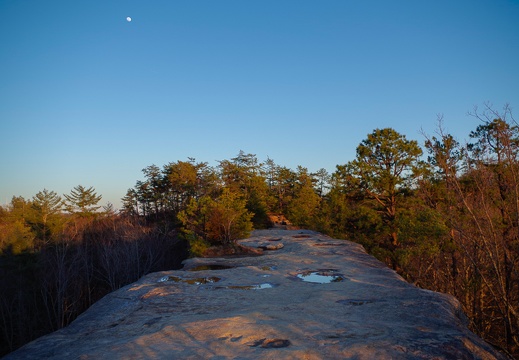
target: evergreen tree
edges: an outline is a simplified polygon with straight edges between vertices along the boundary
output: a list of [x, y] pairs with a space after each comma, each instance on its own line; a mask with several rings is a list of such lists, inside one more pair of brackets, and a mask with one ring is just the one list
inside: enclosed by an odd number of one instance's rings
[[316, 181], [315, 185], [317, 193], [321, 199], [323, 199], [329, 189], [329, 183], [331, 178], [329, 174], [326, 169], [322, 168], [321, 169], [316, 172], [317, 173], [312, 174], [314, 177]]
[[246, 206], [246, 200], [240, 194], [232, 192], [229, 188], [224, 188], [221, 196], [216, 201], [212, 202], [208, 205], [208, 217], [207, 222], [208, 236], [210, 239], [217, 240], [224, 244], [233, 244], [235, 240], [248, 237], [253, 227], [252, 221], [253, 213], [249, 212]]
[[395, 222], [399, 198], [409, 189], [416, 184], [416, 180], [422, 175], [424, 164], [419, 160], [423, 152], [415, 140], [407, 140], [405, 136], [390, 128], [374, 130], [357, 148], [356, 158], [352, 163], [354, 175], [358, 180], [361, 190], [369, 197], [375, 200], [379, 207], [389, 228], [392, 246], [399, 246], [398, 233]]
[[280, 214], [286, 214], [288, 205], [291, 201], [294, 195], [294, 190], [296, 186], [297, 177], [296, 173], [292, 170], [286, 167], [280, 166], [276, 166], [275, 172], [275, 176], [273, 186], [270, 191], [272, 199], [273, 206], [272, 207], [273, 211]]
[[245, 199], [247, 208], [253, 215], [252, 221], [256, 228], [264, 228], [269, 225], [268, 210], [267, 202], [268, 188], [265, 177], [262, 172], [262, 164], [260, 164], [254, 154], [246, 154], [241, 150], [237, 157], [227, 160], [220, 161], [219, 167], [221, 179], [226, 187], [230, 189], [231, 192], [240, 194]]
[[287, 206], [287, 217], [293, 224], [302, 227], [313, 227], [316, 215], [317, 215], [320, 202], [320, 198], [314, 188], [315, 181], [311, 174], [309, 174], [307, 169], [301, 166], [298, 166], [296, 176], [296, 182], [292, 193], [293, 193], [291, 201]]
[[4, 209], [0, 218], [0, 254], [7, 252], [14, 254], [19, 254], [26, 251], [32, 251], [34, 248], [34, 242], [36, 235], [28, 224], [28, 219], [30, 219], [32, 210], [30, 202], [20, 196], [18, 197], [14, 196], [6, 212]]
[[121, 199], [122, 203], [122, 213], [125, 215], [130, 216], [134, 216], [139, 215], [139, 202], [137, 193], [135, 189], [128, 189], [125, 196]]
[[183, 232], [185, 237], [190, 241], [191, 245], [199, 243], [199, 240], [206, 240], [216, 244], [233, 245], [235, 240], [247, 237], [252, 229], [252, 224], [251, 219], [253, 214], [248, 211], [246, 207], [246, 202], [241, 194], [234, 192], [227, 188], [224, 188], [221, 195], [216, 199], [205, 196], [197, 200], [192, 199], [187, 207], [178, 214], [179, 219], [183, 225]]
[[90, 217], [96, 214], [96, 212], [102, 207], [97, 205], [100, 200], [101, 200], [102, 196], [97, 194], [93, 187], [86, 188], [81, 185], [77, 185], [73, 190], [72, 189], [70, 194], [65, 194], [64, 196], [66, 200], [65, 207], [68, 212], [72, 214], [76, 215], [80, 217]]
[[60, 233], [63, 222], [63, 218], [61, 214], [63, 203], [61, 197], [56, 192], [45, 189], [37, 193], [32, 200], [32, 207], [33, 211], [31, 219], [31, 223], [36, 232], [39, 239], [45, 244], [50, 240], [56, 237]]

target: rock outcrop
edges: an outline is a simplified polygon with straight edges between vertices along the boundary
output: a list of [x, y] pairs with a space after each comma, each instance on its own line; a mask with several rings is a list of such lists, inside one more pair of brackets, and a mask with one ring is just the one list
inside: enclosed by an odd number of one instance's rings
[[420, 289], [406, 282], [394, 272], [366, 253], [360, 245], [347, 241], [334, 239], [309, 231], [264, 230], [254, 232], [252, 237], [241, 241], [242, 245], [265, 248], [263, 256], [202, 259], [198, 258], [187, 260], [183, 270], [149, 274], [138, 281], [108, 295], [98, 302], [66, 328], [33, 341], [6, 358], [11, 359], [322, 359], [500, 359], [505, 358], [468, 330], [459, 303], [451, 296]]

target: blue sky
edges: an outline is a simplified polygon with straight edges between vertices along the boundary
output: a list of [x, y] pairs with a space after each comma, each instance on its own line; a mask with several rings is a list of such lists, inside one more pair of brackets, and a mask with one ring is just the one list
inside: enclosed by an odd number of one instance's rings
[[519, 108], [519, 1], [505, 0], [426, 1], [422, 0], [364, 1], [337, 0], [317, 1], [298, 0], [254, 1], [93, 0], [87, 1], [53, 0], [0, 0], [0, 203], [9, 202], [13, 195], [30, 198], [43, 188], [67, 195], [75, 185], [93, 186], [102, 197], [118, 206], [121, 197], [142, 178], [141, 169], [152, 164], [161, 165], [190, 157], [215, 165], [217, 160], [231, 159], [241, 150], [292, 168], [301, 165], [314, 172], [322, 167], [333, 173], [335, 166], [354, 159], [356, 146], [375, 128], [390, 127], [423, 144], [420, 128], [431, 134], [435, 130], [437, 114], [443, 114], [445, 128], [463, 142], [479, 123], [465, 114], [488, 101], [498, 110], [506, 103]]

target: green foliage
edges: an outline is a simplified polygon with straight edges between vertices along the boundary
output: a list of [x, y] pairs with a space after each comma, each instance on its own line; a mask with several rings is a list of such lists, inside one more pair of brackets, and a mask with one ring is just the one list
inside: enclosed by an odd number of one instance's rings
[[169, 163], [161, 169], [155, 165], [149, 166], [142, 170], [146, 179], [142, 181], [137, 181], [135, 188], [129, 189], [123, 199], [123, 211], [125, 215], [137, 216], [141, 215], [155, 221], [167, 222], [177, 218], [177, 214], [185, 209], [193, 198], [199, 199], [204, 196], [215, 197], [219, 190], [220, 182], [214, 170], [205, 163], [197, 163], [190, 157], [188, 162], [180, 161]]
[[186, 208], [178, 213], [177, 217], [182, 225], [181, 231], [186, 239], [196, 238], [200, 238], [204, 240], [208, 240], [207, 227], [208, 213], [209, 209], [208, 206], [214, 201], [208, 196], [204, 196], [199, 199], [192, 198], [187, 205]]
[[270, 212], [281, 214], [286, 214], [288, 205], [292, 200], [294, 195], [293, 192], [296, 185], [296, 173], [287, 167], [279, 166], [271, 164], [269, 167], [269, 196]]
[[35, 235], [28, 223], [28, 219], [30, 219], [32, 215], [31, 203], [22, 197], [13, 197], [8, 209], [2, 209], [0, 220], [0, 254], [5, 253], [19, 254], [28, 251], [32, 251], [34, 247]]
[[16, 255], [26, 251], [33, 251], [35, 236], [30, 227], [20, 220], [15, 220], [14, 222], [5, 224], [0, 224], [0, 255], [6, 253], [11, 253]]
[[432, 252], [437, 252], [438, 248], [435, 239], [441, 239], [447, 236], [449, 229], [444, 218], [440, 212], [434, 209], [426, 207], [422, 204], [409, 201], [405, 204], [408, 206], [402, 208], [399, 212], [396, 222], [399, 232], [401, 242], [406, 245], [418, 245], [422, 246], [428, 244]]
[[413, 186], [415, 181], [420, 175], [424, 164], [419, 161], [422, 151], [417, 142], [407, 140], [405, 136], [390, 128], [374, 130], [357, 148], [357, 157], [352, 163], [354, 176], [358, 178], [361, 189], [378, 202], [388, 219], [395, 219], [396, 198], [404, 190]]
[[139, 199], [137, 193], [138, 192], [134, 189], [131, 188], [127, 190], [126, 195], [121, 199], [122, 205], [121, 213], [122, 211], [122, 213], [128, 216], [138, 216], [139, 214]]
[[241, 150], [238, 155], [230, 160], [224, 160], [219, 162], [220, 175], [225, 187], [229, 188], [233, 192], [241, 195], [245, 200], [248, 211], [253, 214], [252, 221], [255, 228], [264, 228], [269, 225], [267, 201], [268, 186], [263, 173], [262, 166], [258, 161], [255, 154], [246, 154]]
[[302, 227], [312, 227], [316, 215], [317, 215], [321, 199], [314, 189], [314, 178], [309, 174], [307, 169], [299, 166], [297, 171], [296, 180], [293, 186], [291, 200], [287, 205], [286, 215], [293, 224]]
[[[372, 209], [372, 207], [361, 204], [352, 204], [342, 213], [343, 221], [342, 225], [343, 229], [344, 237], [348, 239], [362, 244], [368, 252], [373, 252], [377, 249], [388, 249], [387, 240], [387, 227], [382, 220], [380, 213]], [[378, 257], [380, 261], [388, 262], [386, 257]]]
[[399, 232], [399, 236], [402, 246], [395, 252], [394, 256], [395, 260], [404, 272], [409, 273], [415, 273], [413, 267], [417, 260], [432, 259], [441, 255], [442, 251], [449, 250], [448, 247], [450, 240], [449, 229], [442, 214], [436, 210], [425, 206], [417, 202], [408, 201], [405, 207], [401, 209], [395, 222]]
[[248, 211], [252, 214], [251, 220], [254, 228], [260, 229], [267, 228], [271, 225], [270, 220], [268, 216], [267, 191], [266, 185], [263, 177], [258, 176], [253, 180], [252, 184], [254, 191], [250, 192], [248, 199], [246, 199], [246, 207]]
[[196, 234], [188, 234], [190, 235], [186, 235], [185, 239], [188, 241], [189, 245], [189, 252], [191, 257], [203, 257], [211, 246], [211, 244], [206, 240], [197, 236]]
[[416, 140], [407, 140], [405, 136], [400, 134], [391, 128], [376, 129], [364, 139], [357, 148], [357, 155], [354, 163], [357, 169], [357, 174], [361, 177], [363, 187], [377, 197], [388, 197], [394, 194], [402, 187], [408, 187], [412, 185], [414, 179], [419, 175], [420, 167], [419, 157], [423, 154]]
[[208, 241], [212, 243], [226, 245], [231, 245], [238, 239], [247, 237], [252, 230], [253, 226], [251, 220], [253, 214], [246, 209], [246, 201], [240, 194], [232, 192], [229, 188], [224, 188], [221, 195], [214, 200], [207, 196], [203, 197], [198, 200], [192, 199], [186, 209], [179, 212], [178, 217], [183, 226], [182, 231], [186, 239], [191, 239]]
[[14, 196], [11, 201], [9, 208], [8, 215], [13, 221], [18, 220], [22, 220], [24, 221], [31, 216], [31, 203], [20, 196], [21, 197]]
[[39, 240], [44, 243], [51, 241], [56, 240], [63, 229], [64, 223], [64, 219], [61, 213], [62, 207], [62, 199], [56, 192], [45, 189], [37, 193], [32, 200], [32, 213], [30, 217], [30, 224], [36, 233]]
[[164, 169], [164, 174], [167, 181], [168, 204], [170, 204], [173, 209], [178, 212], [197, 194], [198, 178], [198, 167], [192, 162], [185, 162], [180, 161], [168, 164]]
[[398, 231], [395, 223], [400, 199], [410, 189], [417, 185], [417, 181], [424, 172], [425, 164], [419, 160], [423, 152], [415, 140], [407, 140], [405, 136], [390, 128], [374, 130], [357, 148], [357, 155], [355, 160], [349, 165], [351, 170], [350, 174], [355, 178], [360, 189], [368, 197], [374, 200], [379, 211], [384, 215], [384, 219], [389, 229], [389, 233], [393, 247], [399, 246]]
[[209, 203], [207, 209], [207, 228], [208, 238], [224, 244], [231, 244], [238, 239], [248, 237], [253, 228], [251, 220], [253, 215], [246, 207], [246, 200], [239, 194], [235, 193], [228, 189], [224, 188], [221, 196], [215, 201]]
[[65, 209], [70, 213], [76, 215], [80, 217], [90, 217], [94, 216], [101, 207], [97, 205], [103, 196], [97, 194], [93, 187], [86, 188], [81, 185], [77, 185], [79, 186], [74, 187], [70, 194], [65, 194], [64, 196], [66, 200]]
[[325, 196], [329, 189], [328, 185], [331, 179], [331, 175], [328, 173], [326, 169], [322, 168], [321, 168], [314, 174], [312, 174], [315, 180], [315, 188], [317, 193], [321, 199]]

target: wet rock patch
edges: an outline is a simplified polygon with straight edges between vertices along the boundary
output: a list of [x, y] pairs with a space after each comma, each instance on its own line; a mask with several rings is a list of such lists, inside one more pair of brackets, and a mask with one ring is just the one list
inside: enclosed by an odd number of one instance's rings
[[255, 290], [270, 289], [278, 286], [277, 284], [269, 283], [261, 283], [263, 284], [245, 285], [237, 285], [221, 286], [217, 286], [216, 289], [224, 289], [243, 290]]
[[170, 282], [170, 281], [178, 283], [186, 283], [192, 285], [199, 285], [215, 283], [221, 280], [221, 278], [217, 277], [211, 277], [189, 278], [183, 278], [176, 276], [164, 276], [157, 281], [160, 282]]
[[276, 338], [272, 339], [262, 338], [264, 339], [254, 340], [246, 344], [250, 347], [272, 348], [282, 348], [290, 346], [291, 342], [287, 339], [278, 339]]
[[257, 248], [261, 248], [260, 249], [269, 251], [270, 250], [278, 250], [283, 248], [285, 246], [281, 243], [273, 244], [269, 243], [265, 243], [257, 246]]

